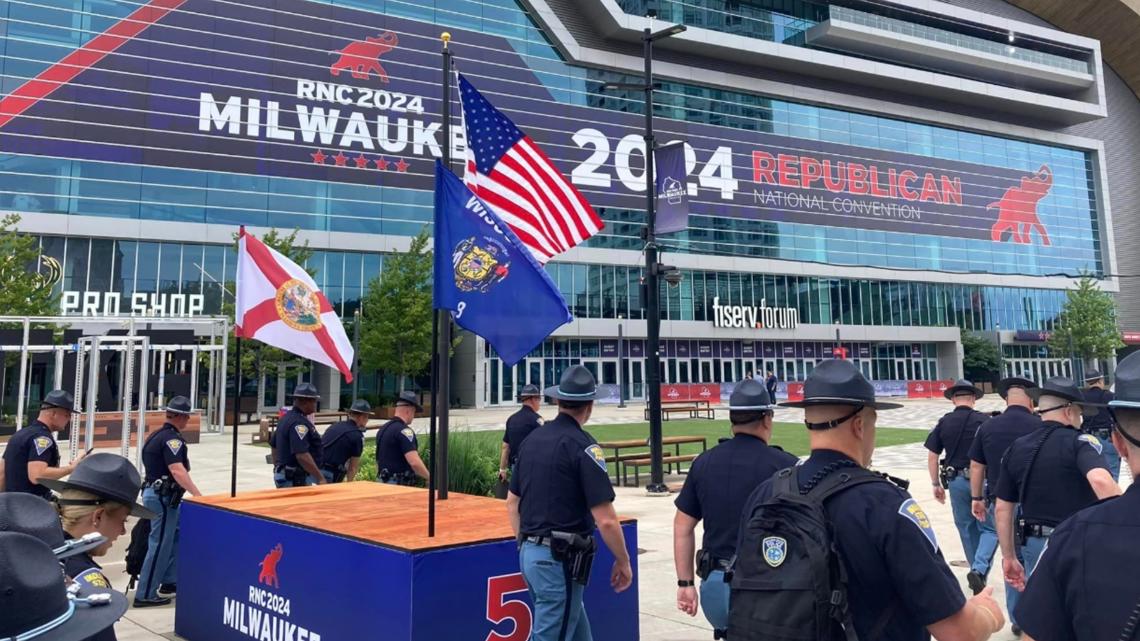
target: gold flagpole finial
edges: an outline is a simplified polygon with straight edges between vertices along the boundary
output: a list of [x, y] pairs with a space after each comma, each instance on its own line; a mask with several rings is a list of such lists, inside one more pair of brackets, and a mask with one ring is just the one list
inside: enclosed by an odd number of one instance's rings
[[440, 36], [444, 46], [446, 48], [451, 39], [451, 34], [448, 32], [443, 32]]

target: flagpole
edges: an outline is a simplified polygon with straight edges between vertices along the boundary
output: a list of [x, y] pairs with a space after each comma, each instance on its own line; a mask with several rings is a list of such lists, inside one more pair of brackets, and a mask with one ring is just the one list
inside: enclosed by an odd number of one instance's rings
[[237, 335], [235, 349], [235, 379], [236, 387], [234, 399], [231, 464], [231, 498], [236, 495], [237, 474], [238, 430], [240, 415], [243, 382], [241, 368], [241, 349], [242, 341], [241, 337]]
[[[448, 462], [450, 378], [451, 318], [449, 310], [438, 310], [439, 342], [437, 347], [439, 383], [437, 391], [439, 403], [439, 441], [438, 445], [440, 454], [437, 464], [438, 479], [437, 483], [439, 500], [446, 500], [448, 496]], [[445, 168], [451, 170], [451, 90], [450, 75], [452, 71], [452, 55], [447, 46], [452, 36], [445, 31], [440, 37], [443, 42], [442, 93], [443, 140], [442, 161]]]

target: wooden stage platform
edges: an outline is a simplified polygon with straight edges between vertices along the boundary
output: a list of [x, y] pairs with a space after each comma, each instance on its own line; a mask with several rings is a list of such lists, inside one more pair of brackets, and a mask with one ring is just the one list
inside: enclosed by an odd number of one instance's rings
[[303, 527], [317, 531], [411, 552], [513, 539], [504, 500], [452, 493], [447, 500], [436, 502], [436, 537], [427, 537], [427, 495], [424, 489], [361, 481], [302, 488], [268, 490], [244, 493], [236, 497], [212, 496], [186, 500], [227, 510]]
[[[179, 589], [175, 622], [175, 633], [191, 641], [231, 641], [284, 638], [312, 641], [486, 639], [524, 641], [530, 637], [533, 610], [519, 569], [518, 550], [509, 524], [505, 501], [454, 493], [436, 504], [436, 537], [427, 537], [427, 495], [424, 489], [365, 482], [342, 484], [249, 492], [235, 497], [211, 496], [185, 500], [180, 520]], [[627, 550], [634, 562], [634, 585], [618, 595], [608, 586], [612, 557], [602, 542], [584, 598], [596, 641], [635, 641], [638, 637], [637, 533], [635, 520], [623, 519]]]

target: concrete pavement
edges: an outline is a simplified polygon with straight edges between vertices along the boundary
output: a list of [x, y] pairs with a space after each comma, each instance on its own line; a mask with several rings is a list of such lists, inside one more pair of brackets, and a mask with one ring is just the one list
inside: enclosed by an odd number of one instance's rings
[[[656, 641], [711, 640], [711, 629], [700, 615], [692, 619], [675, 608], [675, 575], [672, 558], [672, 522], [674, 511], [671, 498], [649, 497], [638, 488], [616, 488], [618, 512], [639, 520], [639, 546], [645, 551], [639, 555], [637, 569], [640, 579], [640, 611], [641, 639]], [[932, 499], [926, 472], [926, 452], [919, 443], [879, 449], [875, 456], [876, 468], [912, 481], [913, 494], [930, 516], [948, 561], [964, 560], [948, 504], [942, 506]], [[196, 483], [208, 494], [228, 493], [230, 484], [230, 434], [203, 434], [201, 443], [191, 446], [192, 473]], [[175, 605], [164, 607], [129, 611], [115, 629], [122, 641], [153, 641], [178, 638], [173, 634]], [[241, 428], [238, 451], [238, 491], [271, 488], [270, 469], [264, 459], [267, 449], [250, 445], [253, 425]], [[883, 426], [928, 427], [949, 407], [945, 401], [909, 401], [904, 409], [881, 412]], [[500, 429], [510, 409], [456, 411], [453, 416], [453, 429]], [[100, 560], [113, 584], [120, 589], [126, 586], [123, 561], [129, 536], [122, 536], [108, 554]], [[619, 408], [599, 405], [592, 423], [641, 422], [642, 407]], [[802, 421], [802, 411], [781, 408], [776, 419], [791, 422]], [[993, 572], [990, 581], [1000, 602], [1005, 600], [998, 572]], [[965, 568], [952, 568], [966, 594]], [[998, 408], [1001, 402], [985, 399], [978, 409]], [[1013, 639], [1007, 628], [994, 639]], [[232, 533], [218, 532], [219, 546]], [[675, 484], [684, 480], [682, 476], [673, 476], [666, 479]], [[416, 421], [417, 430], [426, 429], [426, 421]]]

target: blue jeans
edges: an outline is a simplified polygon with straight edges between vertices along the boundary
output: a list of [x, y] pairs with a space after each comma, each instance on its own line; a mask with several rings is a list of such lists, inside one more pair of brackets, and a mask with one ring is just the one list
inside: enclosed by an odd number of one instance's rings
[[321, 473], [323, 477], [327, 483], [334, 483], [334, 476], [333, 472], [326, 469], [321, 469]]
[[[283, 488], [294, 487], [293, 482], [287, 478], [284, 471], [275, 471], [273, 477], [276, 488]], [[307, 486], [316, 484], [314, 480], [311, 476], [307, 476], [305, 484]]]
[[135, 596], [135, 600], [154, 600], [158, 598], [157, 591], [161, 584], [177, 583], [177, 554], [179, 507], [168, 506], [169, 499], [161, 499], [152, 487], [143, 490], [143, 505], [158, 515], [151, 523], [147, 552], [140, 574]]
[[708, 579], [702, 581], [700, 585], [700, 595], [701, 607], [705, 617], [715, 630], [727, 630], [729, 617], [730, 584], [725, 581], [724, 573], [721, 569], [710, 572]]
[[550, 548], [525, 541], [519, 553], [520, 566], [534, 606], [534, 614], [531, 641], [592, 641], [590, 626], [582, 602], [584, 586], [571, 581], [562, 562], [553, 559]]
[[974, 518], [971, 512], [971, 495], [970, 480], [962, 476], [958, 476], [950, 482], [948, 490], [954, 522], [959, 534], [964, 552], [968, 561], [972, 562], [975, 558], [982, 532], [981, 524]]
[[[971, 568], [986, 578], [989, 574], [999, 542], [995, 527], [994, 512], [995, 508], [992, 504], [987, 507], [987, 516], [986, 521], [980, 524], [981, 534]], [[1013, 611], [1020, 593], [1006, 582], [1005, 587], [1007, 609], [1011, 622], [1013, 621]]]
[[1121, 462], [1121, 458], [1111, 439], [1099, 439], [1102, 445], [1102, 452], [1106, 460], [1110, 472], [1115, 481], [1119, 481]]
[[[1027, 583], [1044, 550], [1048, 539], [1043, 537], [1030, 537], [1026, 540], [1026, 544], [1019, 549], [1020, 560], [1024, 569]], [[1016, 625], [1014, 611], [1021, 594], [1015, 590], [1010, 590], [1007, 586], [1007, 607], [1009, 612], [1011, 624]]]

